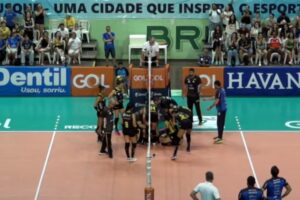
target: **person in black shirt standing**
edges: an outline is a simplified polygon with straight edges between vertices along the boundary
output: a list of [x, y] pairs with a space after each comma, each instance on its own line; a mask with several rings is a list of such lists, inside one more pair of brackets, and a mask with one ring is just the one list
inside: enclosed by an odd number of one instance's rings
[[253, 176], [249, 176], [247, 179], [247, 188], [242, 189], [239, 193], [238, 198], [238, 200], [264, 200], [263, 193], [264, 192], [260, 189], [256, 187], [255, 186], [255, 182], [256, 184], [255, 178]]
[[105, 86], [99, 85], [99, 92], [97, 96], [96, 100], [94, 104], [94, 107], [97, 113], [97, 127], [95, 131], [97, 135], [97, 140], [99, 143], [102, 139], [103, 121], [103, 110], [105, 106], [105, 95], [104, 97], [103, 90], [106, 88], [104, 87]]
[[[136, 117], [134, 113], [134, 104], [133, 102], [129, 102], [127, 105], [125, 112], [122, 115], [122, 124], [123, 132], [125, 143], [125, 150], [128, 162], [134, 162], [138, 159], [135, 158], [135, 151], [137, 144], [137, 137], [136, 137], [138, 130], [137, 131], [137, 126]], [[131, 142], [131, 155], [129, 152], [130, 144]]]
[[[100, 154], [101, 155], [105, 153], [108, 153], [109, 157], [109, 158], [113, 158], [113, 154], [111, 141], [111, 137], [113, 129], [114, 123], [114, 117], [112, 107], [113, 109], [113, 103], [111, 102], [108, 107], [104, 106], [102, 113], [103, 119], [103, 131], [102, 144], [99, 155]], [[108, 152], [105, 151], [107, 147]]]
[[[192, 68], [189, 69], [189, 74], [185, 79], [185, 84], [187, 88], [187, 104], [189, 109], [193, 112], [193, 106], [195, 103], [196, 110], [198, 117], [199, 121], [199, 125], [202, 125], [203, 121], [202, 116], [200, 105], [200, 96], [201, 84], [201, 80], [199, 76], [195, 75], [195, 70]], [[192, 116], [191, 116], [192, 118], [194, 117]]]

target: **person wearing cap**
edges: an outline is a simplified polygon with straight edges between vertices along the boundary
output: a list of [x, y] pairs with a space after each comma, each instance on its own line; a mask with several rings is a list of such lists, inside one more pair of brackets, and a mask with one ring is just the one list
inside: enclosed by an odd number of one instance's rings
[[264, 200], [263, 191], [260, 189], [256, 187], [255, 186], [255, 182], [256, 184], [255, 178], [253, 176], [249, 176], [247, 179], [247, 187], [241, 190], [238, 195], [238, 200]]
[[[135, 156], [135, 151], [137, 144], [137, 132], [138, 134], [137, 125], [136, 116], [134, 112], [134, 103], [130, 101], [127, 105], [125, 112], [122, 115], [122, 124], [123, 132], [125, 143], [125, 151], [127, 158], [128, 161], [130, 162], [134, 162], [137, 160]], [[129, 152], [130, 144], [131, 146], [131, 152]]]
[[67, 14], [64, 20], [64, 23], [65, 27], [70, 31], [68, 32], [72, 32], [75, 26], [76, 22], [75, 18], [69, 14]]
[[120, 135], [118, 127], [119, 117], [120, 114], [121, 116], [124, 112], [123, 99], [124, 101], [124, 81], [122, 77], [118, 76], [116, 78], [116, 86], [111, 92], [108, 97], [110, 100], [114, 101], [114, 107], [113, 107], [115, 119], [114, 118], [115, 128], [115, 132], [119, 135]]
[[[272, 166], [270, 171], [272, 176], [271, 178], [264, 182], [262, 189], [267, 191], [267, 199], [270, 200], [280, 200], [284, 198], [288, 195], [289, 195], [292, 190], [291, 186], [289, 184], [286, 180], [285, 178], [277, 176], [279, 175], [279, 168], [276, 166]], [[285, 187], [285, 191], [282, 195], [282, 192]]]

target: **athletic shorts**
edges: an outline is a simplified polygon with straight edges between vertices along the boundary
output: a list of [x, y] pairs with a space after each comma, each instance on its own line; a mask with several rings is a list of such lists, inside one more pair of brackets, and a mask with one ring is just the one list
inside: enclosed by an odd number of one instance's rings
[[158, 118], [158, 114], [156, 113], [151, 113], [151, 122], [153, 123], [157, 123], [159, 121]]
[[105, 57], [108, 58], [109, 58], [109, 56], [110, 54], [112, 58], [115, 58], [115, 49], [113, 48], [108, 48], [106, 49], [105, 50]]
[[132, 137], [136, 136], [137, 132], [137, 129], [123, 129], [123, 135], [128, 135], [126, 136]]
[[119, 104], [114, 105], [113, 110], [119, 110], [124, 108], [123, 103], [119, 103]]
[[192, 129], [192, 121], [188, 119], [186, 120], [184, 120], [180, 122], [180, 129], [182, 129], [187, 130]]

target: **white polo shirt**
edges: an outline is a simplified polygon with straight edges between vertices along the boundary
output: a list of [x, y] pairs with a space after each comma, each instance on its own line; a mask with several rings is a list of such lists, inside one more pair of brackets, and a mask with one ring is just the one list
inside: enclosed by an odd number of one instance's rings
[[200, 183], [194, 188], [194, 192], [199, 193], [200, 193], [201, 197], [201, 200], [215, 200], [220, 198], [220, 195], [218, 189], [212, 184], [214, 183], [208, 182], [203, 182], [205, 183]]
[[155, 57], [156, 55], [159, 51], [159, 44], [156, 42], [152, 45], [151, 46], [148, 40], [144, 45], [142, 49], [142, 53], [143, 52], [145, 56]]

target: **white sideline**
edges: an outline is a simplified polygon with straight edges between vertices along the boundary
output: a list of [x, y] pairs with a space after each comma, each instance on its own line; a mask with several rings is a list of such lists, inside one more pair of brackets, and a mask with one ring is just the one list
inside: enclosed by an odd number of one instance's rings
[[256, 185], [257, 185], [259, 189], [260, 187], [259, 180], [258, 180], [255, 169], [253, 163], [248, 147], [245, 139], [244, 134], [242, 130], [238, 116], [235, 116], [236, 121], [240, 134], [241, 138], [243, 142], [244, 147], [246, 152], [249, 163], [254, 177], [256, 181]]
[[54, 129], [50, 143], [48, 149], [47, 154], [43, 167], [38, 184], [35, 194], [34, 200], [38, 200], [41, 187], [44, 177], [45, 173], [48, 163], [51, 152], [53, 145], [56, 134], [56, 133], [60, 119], [60, 115], [57, 115], [56, 121], [55, 124]]

